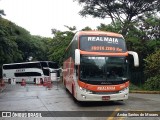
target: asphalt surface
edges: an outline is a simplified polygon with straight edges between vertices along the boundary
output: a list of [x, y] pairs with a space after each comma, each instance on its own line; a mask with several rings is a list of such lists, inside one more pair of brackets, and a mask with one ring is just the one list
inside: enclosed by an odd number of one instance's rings
[[[130, 93], [129, 99], [125, 101], [107, 102], [90, 102], [80, 103], [74, 100], [72, 96], [70, 95], [68, 91], [66, 91], [61, 83], [53, 83], [53, 88], [49, 89], [41, 85], [41, 86], [34, 85], [32, 84], [28, 84], [24, 87], [19, 84], [13, 85], [6, 85], [6, 88], [0, 94], [0, 111], [3, 112], [7, 111], [18, 112], [31, 112], [29, 111], [40, 112], [40, 110], [43, 114], [42, 113], [42, 118], [24, 118], [13, 116], [16, 118], [10, 117], [1, 117], [0, 120], [13, 119], [17, 120], [26, 119], [31, 119], [35, 120], [44, 119], [61, 120], [65, 119], [70, 120], [76, 120], [74, 119], [81, 120], [120, 120], [118, 119], [125, 120], [160, 120], [160, 117], [140, 117], [124, 116], [127, 110], [127, 114], [130, 113], [139, 111], [141, 111], [137, 114], [140, 115], [140, 112], [147, 114], [151, 111], [156, 114], [160, 115], [160, 94], [146, 94], [134, 93]], [[118, 114], [120, 114], [120, 117], [113, 117]], [[45, 117], [43, 117], [44, 113]], [[56, 112], [57, 116], [55, 114]], [[104, 114], [105, 112], [106, 116]]]

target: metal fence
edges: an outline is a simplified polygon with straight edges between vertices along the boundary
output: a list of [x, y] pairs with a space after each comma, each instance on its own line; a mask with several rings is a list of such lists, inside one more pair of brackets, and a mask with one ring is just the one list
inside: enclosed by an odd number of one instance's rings
[[130, 75], [129, 73], [131, 83], [136, 84], [134, 85], [142, 86], [146, 80], [146, 78], [143, 71], [137, 71], [135, 72], [130, 72]]

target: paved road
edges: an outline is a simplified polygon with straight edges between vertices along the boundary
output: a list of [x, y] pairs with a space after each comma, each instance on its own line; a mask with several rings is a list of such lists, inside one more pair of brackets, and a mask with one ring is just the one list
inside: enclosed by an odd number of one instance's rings
[[[125, 120], [135, 120], [139, 119], [143, 120], [146, 119], [150, 120], [154, 119], [156, 120], [160, 120], [160, 118], [158, 117], [128, 117], [130, 116], [125, 117], [126, 111], [128, 111], [127, 114], [130, 113], [130, 115], [132, 115], [132, 111], [140, 111], [145, 113], [145, 111], [160, 111], [160, 94], [130, 94], [129, 99], [123, 102], [119, 101], [120, 102], [93, 102], [79, 103], [73, 100], [72, 96], [65, 90], [61, 84], [58, 85], [54, 84], [52, 89], [50, 90], [49, 90], [42, 86], [28, 85], [25, 87], [23, 87], [18, 84], [16, 85], [7, 85], [7, 88], [1, 93], [0, 94], [0, 111], [38, 111], [52, 111], [51, 113], [47, 112], [42, 114], [46, 114], [50, 116], [55, 116], [55, 112], [58, 116], [59, 117], [46, 117], [45, 119], [63, 120], [64, 118], [68, 120], [74, 119], [83, 120], [114, 120], [118, 119]], [[120, 117], [114, 117], [112, 116], [119, 114], [120, 114]], [[12, 118], [0, 118], [0, 120], [3, 119], [14, 119]], [[31, 118], [34, 120], [39, 119], [39, 118]], [[60, 115], [64, 115], [66, 117], [60, 117]], [[15, 118], [15, 120], [19, 119], [23, 119], [21, 118]], [[93, 116], [91, 117], [85, 117], [86, 116]], [[79, 111], [78, 113], [74, 111]], [[101, 112], [99, 114], [99, 111], [103, 111]], [[68, 116], [73, 116], [72, 118]], [[90, 111], [94, 111], [95, 112], [90, 112]], [[84, 116], [84, 117], [80, 117], [80, 116]], [[105, 112], [108, 111], [110, 112]], [[64, 114], [59, 114], [62, 113]]]

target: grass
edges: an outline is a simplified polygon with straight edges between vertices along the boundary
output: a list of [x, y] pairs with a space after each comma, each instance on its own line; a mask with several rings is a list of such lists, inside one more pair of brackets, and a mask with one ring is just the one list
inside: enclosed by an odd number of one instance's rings
[[143, 88], [135, 85], [131, 83], [130, 84], [129, 89], [132, 90], [145, 90]]

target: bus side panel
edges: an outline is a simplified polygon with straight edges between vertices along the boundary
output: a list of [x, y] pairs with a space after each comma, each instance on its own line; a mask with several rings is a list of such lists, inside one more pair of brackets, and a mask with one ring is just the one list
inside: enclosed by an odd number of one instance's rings
[[76, 92], [75, 83], [75, 79], [76, 81], [75, 76], [74, 61], [71, 57], [65, 61], [64, 64], [64, 70], [63, 74], [64, 78], [63, 76], [64, 83], [66, 87], [69, 91], [72, 95], [73, 94], [74, 97]]
[[67, 59], [64, 63], [63, 74], [63, 78], [65, 87], [69, 90], [68, 84], [68, 80], [69, 68], [69, 59]]
[[75, 56], [75, 49], [79, 48], [78, 47], [78, 38], [77, 33], [73, 38], [70, 44], [69, 45], [66, 50], [65, 56], [65, 60], [63, 64], [63, 80], [64, 84], [71, 94], [73, 94], [74, 98], [76, 93], [76, 88], [75, 86], [76, 82], [78, 79], [77, 77], [76, 79], [75, 66], [74, 62]]

